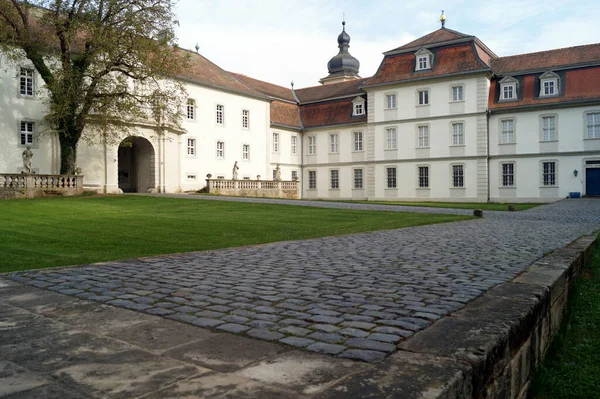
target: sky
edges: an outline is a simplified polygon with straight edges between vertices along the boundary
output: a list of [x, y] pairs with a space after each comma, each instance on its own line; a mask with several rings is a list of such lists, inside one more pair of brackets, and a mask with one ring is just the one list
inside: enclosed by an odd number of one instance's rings
[[361, 62], [360, 75], [366, 78], [374, 74], [383, 58], [381, 54], [440, 28], [439, 18], [443, 8], [447, 18], [446, 27], [467, 34], [476, 36], [499, 56], [504, 56], [600, 42], [600, 29], [597, 24], [600, 13], [600, 0], [503, 0], [499, 2], [464, 0], [344, 0], [216, 0], [179, 0], [176, 9], [179, 25], [176, 29], [179, 46], [193, 50], [198, 43], [200, 53], [223, 69], [287, 87], [294, 81], [296, 88], [319, 85], [318, 80], [328, 75], [327, 62], [338, 53], [337, 38], [342, 29], [341, 22], [345, 14], [346, 30], [351, 37], [350, 53]]

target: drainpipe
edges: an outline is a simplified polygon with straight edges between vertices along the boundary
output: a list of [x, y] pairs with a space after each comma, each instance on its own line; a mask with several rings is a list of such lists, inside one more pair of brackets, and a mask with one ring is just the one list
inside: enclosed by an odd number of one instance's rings
[[103, 140], [104, 154], [104, 190], [104, 194], [108, 194], [108, 188], [107, 190], [108, 182], [108, 162], [107, 155], [108, 157], [107, 149], [107, 145], [106, 138], [105, 136]]
[[491, 188], [490, 175], [490, 167], [491, 169], [490, 160], [490, 136], [489, 138], [490, 124], [491, 110], [488, 109], [486, 112], [486, 139], [487, 143], [486, 158], [487, 169], [486, 174], [487, 174], [486, 178], [487, 182], [487, 201], [489, 204], [491, 196], [490, 193]]
[[294, 88], [294, 83], [292, 80], [291, 87], [292, 93], [298, 107], [298, 114], [300, 129], [300, 149], [301, 153], [300, 160], [300, 198], [302, 199], [303, 197], [305, 180], [304, 175], [304, 154], [303, 145], [304, 127], [301, 114], [300, 103], [299, 99], [296, 94]]

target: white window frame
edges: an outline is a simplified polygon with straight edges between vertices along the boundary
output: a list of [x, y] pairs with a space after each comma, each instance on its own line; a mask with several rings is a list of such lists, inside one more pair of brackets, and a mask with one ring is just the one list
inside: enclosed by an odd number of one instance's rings
[[365, 99], [359, 96], [360, 97], [356, 97], [353, 101], [353, 116], [360, 116], [365, 115], [366, 111], [365, 106]]
[[291, 146], [290, 150], [292, 155], [296, 155], [297, 153], [297, 137], [296, 135], [292, 135], [291, 138]]
[[195, 99], [191, 98], [187, 98], [186, 109], [186, 119], [189, 121], [195, 121], [196, 119], [196, 103]]
[[317, 171], [315, 170], [308, 170], [308, 182], [307, 189], [310, 190], [316, 190], [317, 188]]
[[339, 169], [330, 169], [329, 172], [330, 181], [330, 185], [329, 186], [330, 190], [339, 190], [340, 188], [340, 173]]
[[187, 157], [192, 158], [196, 158], [197, 156], [197, 139], [194, 137], [187, 137], [186, 143], [187, 145]]
[[430, 126], [427, 124], [416, 125], [417, 133], [417, 148], [429, 148], [430, 146]]
[[450, 164], [451, 182], [451, 188], [458, 188], [465, 189], [465, 164]]
[[[558, 160], [540, 160], [541, 187], [546, 188], [558, 187]], [[548, 166], [548, 169], [545, 167]]]
[[[504, 78], [499, 82], [500, 91], [499, 96], [499, 101], [514, 101], [518, 100], [518, 80], [512, 77], [508, 76]], [[510, 92], [510, 96], [506, 95]]]
[[225, 159], [225, 142], [220, 140], [218, 141], [216, 141], [216, 151], [215, 156], [216, 154], [216, 159]]
[[[516, 162], [512, 161], [507, 162], [499, 162], [499, 169], [500, 187], [509, 188], [516, 188]], [[508, 168], [505, 172], [505, 165], [511, 165], [510, 172], [513, 172], [508, 174]]]
[[[396, 189], [398, 188], [397, 175], [397, 167], [395, 166], [387, 166], [383, 169], [385, 170], [386, 185], [386, 189]], [[392, 172], [393, 170], [393, 173], [389, 173]]]
[[36, 122], [29, 120], [20, 120], [19, 123], [19, 147], [35, 147], [37, 142], [36, 137]]
[[363, 152], [364, 150], [363, 141], [364, 135], [362, 131], [354, 131], [352, 132], [353, 142], [353, 152]]
[[420, 48], [415, 54], [415, 71], [431, 70], [433, 61], [433, 54], [428, 50], [424, 48]]
[[307, 137], [308, 143], [307, 147], [308, 155], [316, 155], [317, 148], [316, 144], [317, 144], [316, 140], [316, 136], [309, 136]]
[[387, 127], [384, 129], [385, 133], [385, 150], [397, 150], [398, 148], [398, 136], [397, 131], [398, 131], [397, 127]]
[[554, 97], [560, 95], [560, 88], [559, 84], [560, 82], [559, 75], [553, 72], [549, 71], [540, 76], [540, 89], [539, 96], [540, 98], [547, 97]]
[[[540, 124], [540, 141], [547, 142], [558, 141], [558, 114], [544, 114], [540, 116], [539, 122]], [[546, 120], [553, 120], [553, 126], [546, 126]], [[553, 132], [552, 136], [548, 135], [548, 133]]]
[[600, 110], [591, 110], [593, 111], [588, 111], [584, 113], [584, 124], [585, 128], [584, 133], [584, 139], [600, 139]]
[[430, 170], [430, 165], [417, 165], [416, 171], [417, 173], [417, 189], [430, 189], [430, 179], [431, 175]]
[[465, 121], [455, 121], [451, 123], [451, 146], [465, 146]]
[[250, 111], [247, 109], [243, 109], [242, 112], [242, 128], [248, 130], [250, 129]]
[[451, 85], [450, 88], [450, 102], [464, 102], [464, 90], [465, 86], [462, 84], [458, 84], [460, 85]]
[[250, 144], [246, 143], [243, 143], [242, 146], [242, 161], [250, 161]]
[[417, 92], [417, 106], [426, 106], [430, 105], [429, 93], [429, 89], [428, 88], [424, 88], [422, 89], [418, 89]]
[[385, 96], [385, 109], [397, 109], [397, 93], [386, 93]]
[[20, 67], [19, 72], [19, 95], [26, 98], [31, 98], [35, 97], [36, 84], [35, 77], [35, 69], [32, 67]]
[[273, 132], [272, 135], [272, 152], [275, 153], [279, 153], [280, 145], [280, 136], [279, 132]]
[[224, 126], [224, 120], [225, 122], [224, 113], [224, 105], [220, 104], [217, 104], [216, 107], [216, 124], [220, 126]]
[[296, 170], [292, 170], [291, 173], [291, 177], [292, 181], [298, 180], [298, 171]]
[[[516, 144], [516, 118], [503, 118], [499, 120], [499, 144]], [[509, 136], [510, 130], [504, 130], [504, 122], [512, 122], [512, 133], [510, 133], [512, 136]], [[512, 141], [507, 139], [512, 137]]]
[[329, 136], [329, 153], [334, 154], [340, 153], [339, 152], [339, 134], [337, 133], [330, 133]]
[[364, 170], [361, 168], [354, 168], [353, 171], [353, 189], [364, 189]]

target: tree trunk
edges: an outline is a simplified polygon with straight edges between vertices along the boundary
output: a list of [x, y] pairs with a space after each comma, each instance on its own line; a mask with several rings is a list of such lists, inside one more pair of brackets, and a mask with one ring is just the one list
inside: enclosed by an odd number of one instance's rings
[[70, 175], [74, 175], [77, 163], [77, 143], [79, 141], [75, 139], [70, 135], [59, 134], [60, 152], [61, 159], [60, 174], [64, 175], [66, 174]]

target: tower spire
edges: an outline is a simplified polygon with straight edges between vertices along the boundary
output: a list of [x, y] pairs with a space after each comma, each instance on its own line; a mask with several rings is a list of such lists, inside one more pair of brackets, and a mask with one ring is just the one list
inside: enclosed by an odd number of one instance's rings
[[445, 28], [446, 16], [444, 14], [444, 10], [442, 10], [442, 13], [440, 17], [441, 27], [444, 28]]

